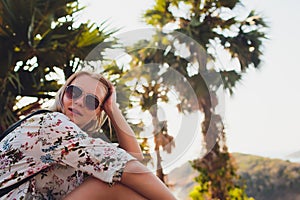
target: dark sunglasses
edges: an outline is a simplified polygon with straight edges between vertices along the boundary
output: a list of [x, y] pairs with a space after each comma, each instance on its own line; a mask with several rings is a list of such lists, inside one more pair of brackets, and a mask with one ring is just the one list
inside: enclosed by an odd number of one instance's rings
[[[65, 92], [66, 97], [70, 99], [75, 100], [81, 97], [82, 96], [84, 92], [83, 93], [82, 89], [77, 86], [73, 85], [70, 85], [66, 87]], [[100, 103], [98, 97], [92, 94], [86, 94], [86, 96], [84, 98], [84, 103], [86, 107], [90, 110], [95, 110], [99, 107]]]

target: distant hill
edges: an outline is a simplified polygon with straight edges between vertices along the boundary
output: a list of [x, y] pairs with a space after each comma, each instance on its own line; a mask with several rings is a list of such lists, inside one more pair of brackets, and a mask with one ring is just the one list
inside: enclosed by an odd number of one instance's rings
[[185, 163], [185, 164], [171, 171], [168, 175], [168, 180], [171, 185], [173, 185], [172, 189], [177, 197], [180, 199], [178, 200], [187, 200], [190, 192], [196, 184], [197, 183], [193, 181], [193, 178], [197, 176], [198, 172], [193, 169], [189, 163]]
[[[278, 159], [273, 159], [257, 156], [237, 153], [233, 153], [233, 155], [239, 168], [238, 172], [246, 182], [247, 186], [246, 192], [248, 196], [253, 197], [257, 200], [300, 200], [300, 163], [295, 163]], [[170, 172], [168, 178], [170, 183], [173, 184], [173, 190], [180, 200], [189, 200], [188, 195], [196, 183], [192, 180], [198, 173], [191, 167], [189, 162]]]
[[292, 153], [286, 156], [286, 158], [295, 162], [299, 162], [300, 164], [300, 151], [299, 151]]

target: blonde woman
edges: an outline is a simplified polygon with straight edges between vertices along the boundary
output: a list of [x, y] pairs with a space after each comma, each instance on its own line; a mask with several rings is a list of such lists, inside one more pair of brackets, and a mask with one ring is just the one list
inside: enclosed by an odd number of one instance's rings
[[[1, 141], [0, 146], [0, 187], [5, 188], [36, 173], [37, 175], [4, 195], [1, 199], [105, 199], [165, 199], [176, 199], [162, 182], [137, 160], [143, 160], [142, 153], [132, 130], [123, 116], [116, 103], [116, 93], [112, 84], [105, 79], [101, 75], [82, 71], [73, 74], [66, 82], [58, 92], [55, 99], [55, 103], [50, 112], [35, 115], [24, 122]], [[93, 138], [89, 135], [100, 129], [106, 114], [117, 134], [119, 146], [106, 142], [99, 138]]]

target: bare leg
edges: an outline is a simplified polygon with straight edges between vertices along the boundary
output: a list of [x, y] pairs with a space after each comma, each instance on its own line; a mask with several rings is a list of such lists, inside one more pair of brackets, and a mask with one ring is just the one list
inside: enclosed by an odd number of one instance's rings
[[124, 199], [124, 198], [132, 200], [146, 199], [155, 200], [159, 199], [168, 200], [175, 200], [175, 198], [166, 186], [151, 172], [143, 165], [137, 161], [129, 161], [126, 165], [124, 172], [121, 179], [121, 183], [118, 183], [111, 187], [107, 186], [109, 185], [95, 178], [90, 178], [77, 188], [65, 197], [65, 200], [98, 199], [108, 199], [113, 200]]
[[131, 189], [127, 187], [120, 183], [115, 184], [111, 188], [108, 184], [101, 181], [96, 178], [91, 177], [86, 180], [77, 188], [67, 195], [64, 199], [65, 200], [83, 200], [81, 199], [98, 200], [104, 199], [115, 200], [127, 199], [134, 200], [146, 200], [146, 199]]

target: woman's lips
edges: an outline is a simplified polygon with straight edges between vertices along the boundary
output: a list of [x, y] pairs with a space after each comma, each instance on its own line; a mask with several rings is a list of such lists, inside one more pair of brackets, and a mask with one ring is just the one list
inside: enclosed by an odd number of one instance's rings
[[69, 111], [73, 114], [74, 114], [78, 115], [83, 116], [79, 111], [73, 108], [68, 108]]

